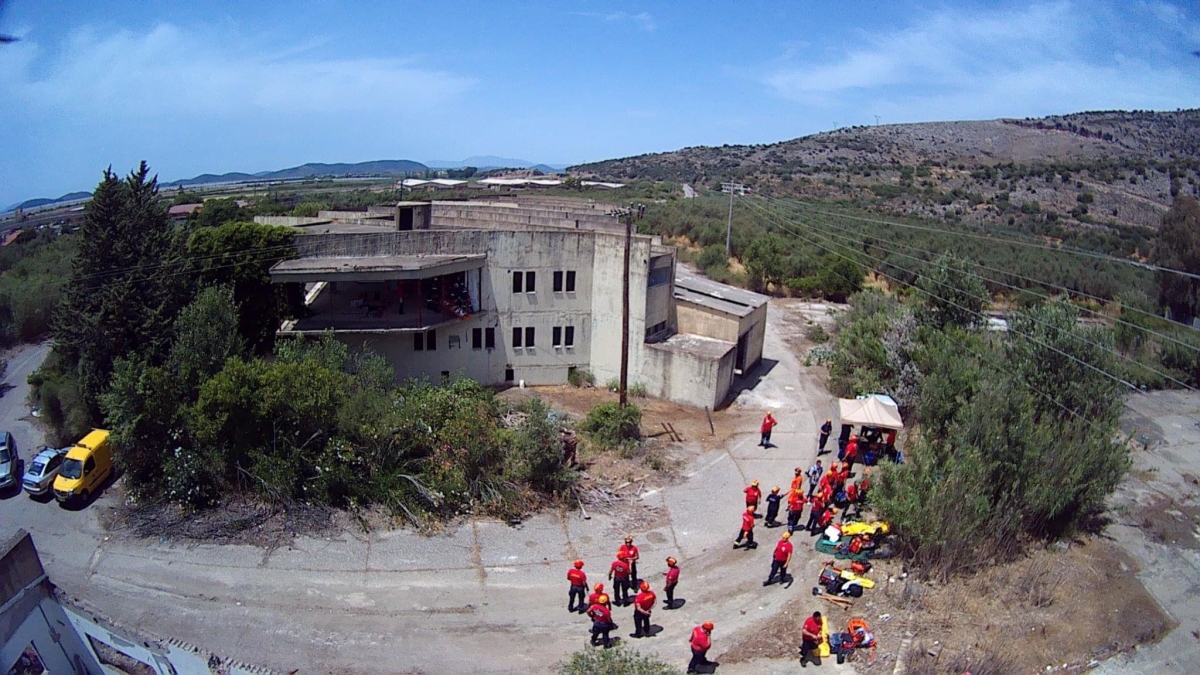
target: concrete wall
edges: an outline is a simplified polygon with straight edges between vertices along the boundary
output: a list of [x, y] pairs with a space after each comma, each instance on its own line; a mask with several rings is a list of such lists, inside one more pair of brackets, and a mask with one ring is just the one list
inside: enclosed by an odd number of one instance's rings
[[300, 227], [319, 224], [325, 224], [331, 222], [331, 219], [325, 218], [299, 217], [287, 216], [254, 216], [254, 223], [270, 225], [293, 227]]
[[702, 357], [655, 344], [646, 345], [641, 381], [650, 395], [693, 406], [714, 409], [720, 406], [728, 394], [733, 381], [736, 350], [732, 350], [719, 360]]
[[489, 229], [519, 226], [564, 229], [585, 229], [624, 233], [624, 226], [616, 218], [595, 214], [582, 214], [560, 211], [496, 205], [476, 202], [434, 202], [431, 227], [438, 228], [455, 227]]
[[[612, 378], [619, 377], [620, 371], [624, 235], [596, 232], [595, 237], [595, 257], [592, 286], [592, 348], [591, 369], [597, 380], [602, 383]], [[630, 345], [629, 375], [631, 383], [637, 381], [642, 370], [646, 321], [647, 279], [651, 242], [648, 237], [635, 237], [631, 247], [630, 280], [630, 319], [629, 323]]]
[[768, 305], [764, 304], [748, 316], [741, 320], [739, 329], [740, 335], [748, 335], [746, 362], [747, 369], [752, 369], [761, 359], [763, 351], [767, 318]]
[[700, 335], [730, 342], [737, 342], [741, 326], [738, 317], [684, 301], [677, 301], [676, 310], [678, 325], [678, 332]]

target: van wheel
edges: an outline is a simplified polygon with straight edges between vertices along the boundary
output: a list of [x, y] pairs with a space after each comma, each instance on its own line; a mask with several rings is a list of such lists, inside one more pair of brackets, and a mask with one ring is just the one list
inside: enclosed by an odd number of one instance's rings
[[89, 494], [87, 490], [83, 490], [80, 494], [80, 501], [81, 505], [86, 506], [89, 502]]

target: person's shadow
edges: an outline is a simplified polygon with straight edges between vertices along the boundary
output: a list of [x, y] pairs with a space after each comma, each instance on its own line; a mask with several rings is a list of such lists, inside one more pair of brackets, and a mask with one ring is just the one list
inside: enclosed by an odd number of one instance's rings
[[696, 672], [701, 673], [710, 674], [715, 673], [720, 664], [714, 661], [710, 661], [697, 667]]
[[655, 636], [660, 633], [664, 630], [662, 626], [655, 624], [651, 624], [649, 627], [649, 631], [646, 637], [651, 637]]
[[783, 577], [782, 583], [784, 583], [784, 587], [790, 589], [794, 581], [794, 577], [790, 574], [784, 574]]
[[664, 609], [669, 609], [673, 610], [682, 608], [688, 601], [684, 598], [674, 598], [673, 603]]

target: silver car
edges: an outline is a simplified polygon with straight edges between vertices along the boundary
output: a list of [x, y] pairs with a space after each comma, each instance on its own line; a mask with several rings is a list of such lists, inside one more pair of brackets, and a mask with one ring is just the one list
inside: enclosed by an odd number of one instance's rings
[[59, 472], [66, 455], [66, 448], [62, 449], [44, 448], [32, 460], [29, 467], [22, 480], [23, 489], [33, 496], [44, 496], [50, 493], [55, 479]]
[[6, 431], [0, 431], [0, 489], [5, 489], [16, 485], [19, 478], [20, 463], [16, 446], [11, 433]]

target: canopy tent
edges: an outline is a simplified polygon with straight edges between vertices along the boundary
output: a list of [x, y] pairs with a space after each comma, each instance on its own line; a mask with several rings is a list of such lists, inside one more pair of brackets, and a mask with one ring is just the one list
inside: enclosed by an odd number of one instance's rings
[[863, 399], [839, 399], [839, 408], [840, 422], [844, 425], [863, 425], [898, 430], [903, 429], [903, 423], [898, 410], [895, 406], [890, 406], [874, 397], [868, 397]]

